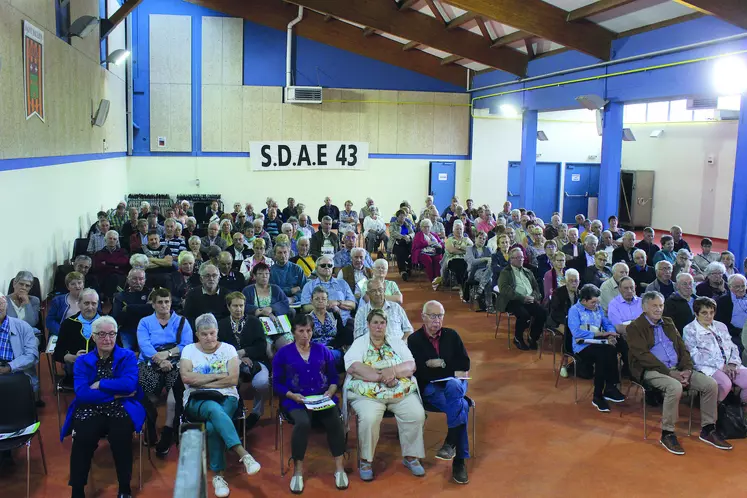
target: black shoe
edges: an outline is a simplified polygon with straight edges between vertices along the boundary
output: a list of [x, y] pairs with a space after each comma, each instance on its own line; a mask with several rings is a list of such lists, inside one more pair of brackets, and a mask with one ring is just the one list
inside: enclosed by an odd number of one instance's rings
[[163, 458], [167, 457], [171, 447], [173, 439], [173, 428], [169, 427], [164, 427], [162, 430], [160, 439], [156, 445], [155, 452], [158, 457]]
[[531, 338], [529, 340], [528, 348], [535, 351], [538, 350], [538, 342], [535, 340]]
[[403, 281], [405, 281], [405, 282], [409, 280], [409, 273], [406, 271], [402, 272], [400, 273], [402, 274], [400, 274]]
[[455, 482], [459, 484], [468, 484], [469, 481], [466, 466], [463, 462], [454, 462], [452, 465], [452, 477]]
[[256, 424], [260, 418], [260, 416], [254, 413], [250, 413], [246, 418], [245, 425], [246, 430], [248, 431], [252, 429]]
[[513, 340], [513, 342], [517, 349], [524, 351], [525, 351], [529, 350], [529, 346], [522, 340], [519, 339], [515, 337]]
[[663, 434], [660, 443], [664, 446], [666, 450], [673, 454], [678, 455], [684, 455], [685, 453], [684, 449], [681, 446], [675, 434], [673, 433], [669, 433], [667, 434]]
[[603, 395], [604, 399], [611, 402], [616, 403], [620, 403], [625, 401], [625, 397], [619, 390], [615, 385], [611, 387], [607, 388]]
[[603, 396], [594, 396], [592, 402], [593, 406], [597, 408], [600, 412], [610, 412], [609, 404], [608, 403]]

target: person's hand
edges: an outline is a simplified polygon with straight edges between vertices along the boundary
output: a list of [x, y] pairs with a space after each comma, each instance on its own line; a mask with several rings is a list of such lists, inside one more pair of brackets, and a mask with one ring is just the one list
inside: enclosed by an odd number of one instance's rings
[[381, 369], [381, 374], [382, 382], [388, 385], [391, 381], [396, 379], [395, 373], [393, 367], [389, 367], [382, 370]]
[[242, 363], [246, 365], [251, 368], [253, 364], [252, 360], [248, 357], [245, 357], [241, 359]]
[[525, 303], [529, 304], [534, 302], [534, 297], [532, 296], [525, 296], [524, 299], [524, 303]]
[[164, 360], [158, 364], [161, 371], [166, 372], [170, 372], [173, 368], [173, 366], [170, 361], [166, 360]]
[[442, 366], [442, 359], [431, 359], [426, 361], [426, 366], [430, 367], [431, 368], [441, 368]]
[[98, 390], [99, 388], [99, 381], [97, 381], [90, 385], [90, 389], [94, 390]]
[[28, 293], [24, 292], [22, 293], [16, 293], [16, 297], [20, 300], [20, 305], [23, 306], [27, 305], [30, 301]]
[[273, 311], [271, 307], [264, 307], [266, 308], [262, 308], [262, 314], [267, 317], [269, 317], [272, 315]]
[[335, 394], [330, 387], [326, 392], [323, 393], [323, 397], [324, 396], [331, 399], [334, 395]]
[[0, 374], [10, 374], [11, 372], [11, 367], [7, 365], [3, 366], [0, 366]]
[[469, 371], [455, 371], [453, 375], [457, 378], [465, 377], [469, 377]]
[[339, 314], [341, 311], [339, 307], [340, 306], [334, 305], [336, 306], [328, 307], [328, 310], [334, 313], [335, 313]]
[[88, 353], [87, 352], [86, 350], [79, 350], [75, 355], [79, 357]]
[[737, 374], [737, 365], [733, 364], [727, 364], [724, 369], [724, 371], [729, 378], [732, 382], [735, 378]]
[[294, 294], [298, 294], [301, 290], [301, 288], [297, 286], [291, 288], [291, 294], [296, 295]]
[[133, 391], [132, 393], [124, 395], [118, 394], [117, 393], [114, 397], [115, 399], [128, 398], [135, 397], [135, 396], [137, 393], [137, 391]]
[[681, 373], [682, 377], [683, 386], [685, 386], [689, 385], [692, 374], [692, 370], [686, 370], [688, 371], [684, 371]]
[[290, 399], [300, 404], [304, 404], [304, 396], [301, 395], [297, 393], [290, 393], [286, 396]]
[[614, 338], [618, 337], [618, 334], [615, 332], [606, 331], [601, 333], [601, 337], [606, 338]]
[[169, 351], [162, 351], [157, 353], [154, 356], [154, 360], [158, 363], [159, 363], [169, 358]]

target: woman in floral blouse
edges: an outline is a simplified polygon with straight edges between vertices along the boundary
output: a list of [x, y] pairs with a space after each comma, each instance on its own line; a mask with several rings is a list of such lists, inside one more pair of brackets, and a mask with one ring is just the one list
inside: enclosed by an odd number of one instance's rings
[[312, 303], [313, 310], [309, 315], [313, 322], [313, 331], [312, 342], [327, 347], [330, 351], [334, 358], [337, 369], [342, 373], [343, 370], [344, 344], [349, 345], [352, 340], [352, 336], [346, 343], [338, 333], [338, 319], [332, 312], [327, 310], [328, 304], [328, 292], [323, 286], [318, 286], [312, 290]]
[[368, 333], [355, 340], [345, 356], [345, 365], [348, 376], [346, 383], [346, 394], [357, 417], [358, 439], [360, 447], [359, 473], [362, 480], [369, 481], [374, 478], [372, 463], [379, 436], [380, 424], [385, 411], [392, 411], [396, 417], [403, 458], [402, 462], [416, 477], [426, 474], [418, 459], [424, 458], [423, 427], [425, 416], [414, 377], [415, 361], [405, 342], [398, 338], [387, 336], [387, 316], [382, 310], [374, 309], [367, 315]]

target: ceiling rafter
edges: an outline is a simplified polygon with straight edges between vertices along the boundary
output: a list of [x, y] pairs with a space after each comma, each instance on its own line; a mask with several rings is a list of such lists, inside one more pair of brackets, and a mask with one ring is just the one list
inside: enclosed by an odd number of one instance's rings
[[367, 27], [363, 29], [363, 36], [365, 37], [369, 37], [375, 34], [375, 30], [373, 28]]
[[444, 23], [447, 23], [447, 19], [444, 17], [442, 13], [438, 8], [434, 1], [435, 0], [425, 0], [426, 3], [429, 8], [435, 17], [437, 19]]
[[571, 22], [587, 18], [597, 14], [600, 14], [616, 8], [624, 6], [634, 2], [635, 0], [601, 0], [586, 6], [575, 9], [569, 12], [567, 16], [567, 21]]
[[675, 0], [676, 2], [697, 10], [697, 11], [717, 17], [729, 23], [747, 30], [747, 7], [744, 0]]
[[[570, 24], [566, 21], [567, 11], [554, 6], [541, 0], [449, 0], [449, 4], [464, 10], [475, 12], [485, 17], [537, 36], [591, 55], [603, 60], [609, 60], [611, 55], [611, 43], [615, 34], [598, 25], [585, 21], [580, 21]], [[727, 1], [740, 1], [738, 0], [723, 0]]]
[[524, 39], [524, 42], [527, 53], [530, 58], [530, 60], [535, 58], [535, 52], [532, 41], [529, 39]]
[[479, 17], [477, 14], [471, 12], [467, 12], [446, 23], [446, 29], [451, 30], [455, 29]]
[[400, 1], [397, 7], [400, 10], [405, 10], [410, 8], [414, 6], [419, 0], [404, 0]]
[[[403, 51], [400, 43], [382, 36], [362, 37], [360, 28], [343, 22], [325, 22], [325, 15], [306, 10], [302, 21], [293, 28], [299, 36], [423, 74], [461, 87], [465, 84], [466, 69], [458, 65], [441, 66], [439, 58], [418, 50]], [[298, 8], [294, 5], [278, 0], [187, 0], [190, 2], [235, 17], [241, 18], [285, 32], [288, 23], [297, 16]]]
[[431, 47], [439, 50], [518, 75], [525, 75], [529, 56], [506, 47], [491, 50], [482, 36], [463, 29], [447, 31], [442, 22], [416, 11], [399, 11], [395, 2], [363, 0], [289, 0], [290, 3], [300, 5], [319, 12], [362, 25]]
[[528, 32], [522, 31], [517, 31], [496, 39], [491, 45], [491, 48], [501, 47], [507, 45], [530, 38], [534, 36], [534, 35]]
[[444, 66], [454, 64], [459, 61], [465, 58], [462, 57], [457, 55], [452, 55], [441, 59], [441, 65]]
[[476, 19], [476, 22], [484, 38], [488, 39], [488, 40], [492, 41], [492, 39], [491, 35], [483, 18], [478, 16]]
[[102, 19], [100, 22], [100, 38], [105, 38], [143, 1], [141, 0], [128, 0], [122, 4], [117, 11], [112, 14], [108, 19]]
[[402, 45], [402, 50], [405, 51], [413, 50], [414, 49], [421, 45], [420, 43], [412, 41]]

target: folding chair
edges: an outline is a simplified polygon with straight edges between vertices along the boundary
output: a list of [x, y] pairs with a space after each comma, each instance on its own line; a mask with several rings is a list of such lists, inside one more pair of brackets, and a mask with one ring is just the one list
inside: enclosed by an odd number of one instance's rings
[[543, 354], [544, 347], [548, 336], [550, 337], [550, 344], [551, 350], [553, 357], [553, 374], [556, 370], [556, 357], [557, 353], [555, 345], [555, 339], [558, 337], [563, 338], [564, 334], [554, 327], [546, 326], [543, 330], [542, 335], [540, 339], [539, 352], [539, 359], [541, 359]]
[[[29, 378], [25, 375], [1, 375], [0, 380], [0, 398], [10, 401], [0, 411], [0, 433], [16, 433], [36, 424], [39, 420], [35, 404], [35, 396]], [[37, 434], [45, 476], [47, 473], [47, 469], [41, 431], [37, 428], [33, 433], [13, 437], [0, 441], [0, 452], [12, 450], [21, 446], [26, 446], [26, 497], [30, 496], [30, 449], [31, 441]]]
[[[241, 438], [243, 447], [246, 447], [246, 419], [247, 415], [246, 408], [242, 399], [239, 397], [239, 404], [236, 411], [232, 417], [233, 423], [241, 421], [242, 427], [242, 433]], [[183, 410], [180, 416], [180, 425], [186, 424], [191, 425], [205, 425], [205, 421], [189, 420], [186, 414], [186, 410]], [[206, 428], [202, 428], [207, 435]], [[183, 431], [180, 431], [180, 438]]]
[[[578, 395], [578, 377], [577, 372], [579, 361], [578, 357], [573, 353], [572, 344], [572, 335], [569, 330], [563, 337], [562, 350], [562, 357], [560, 367], [557, 372], [555, 386], [557, 389], [561, 370], [572, 363], [574, 363], [574, 369], [573, 373], [574, 383], [574, 402], [578, 403], [579, 400]], [[590, 389], [593, 389], [593, 384]]]
[[[279, 407], [275, 421], [276, 422], [275, 433], [275, 450], [280, 450], [280, 473], [281, 477], [285, 477], [286, 469], [289, 465], [285, 463], [284, 452], [284, 430], [283, 428], [284, 424], [294, 425], [294, 422], [287, 412]], [[340, 411], [340, 417], [341, 423], [344, 423], [342, 411]]]
[[496, 309], [496, 318], [495, 333], [494, 337], [497, 339], [499, 329], [503, 314], [507, 316], [508, 325], [507, 334], [507, 345], [508, 349], [511, 349], [511, 342], [512, 338], [511, 329], [511, 318], [514, 316], [509, 312], [501, 312]]
[[[628, 397], [632, 388], [636, 387], [638, 392], [642, 392], [641, 400], [643, 415], [643, 439], [647, 441], [647, 414], [646, 393], [650, 390], [655, 390], [652, 386], [646, 387], [643, 381], [639, 381], [631, 380], [626, 393], [626, 398]], [[691, 435], [694, 401], [696, 393], [684, 388], [683, 393], [687, 393], [690, 397], [690, 410], [688, 422], [688, 430], [687, 435], [691, 437]], [[622, 416], [622, 411], [619, 415]]]
[[[464, 398], [467, 402], [470, 408], [472, 419], [471, 426], [472, 424], [472, 444], [470, 445], [472, 456], [476, 457], [477, 455], [476, 423], [476, 404], [474, 400], [468, 396], [465, 395]], [[444, 413], [433, 406], [428, 403], [424, 402], [423, 407], [426, 412], [435, 413]]]
[[67, 378], [64, 372], [60, 373], [58, 370], [57, 362], [54, 362], [53, 355], [56, 344], [56, 335], [49, 341], [47, 349], [44, 353], [46, 357], [50, 374], [51, 382], [56, 401], [57, 411], [58, 428], [61, 432], [62, 426], [62, 421], [61, 414], [62, 410], [60, 401], [61, 395], [74, 395], [74, 385], [65, 383], [65, 380], [72, 380]]

